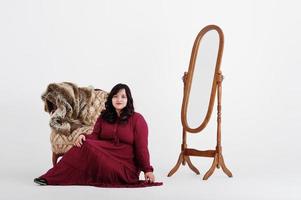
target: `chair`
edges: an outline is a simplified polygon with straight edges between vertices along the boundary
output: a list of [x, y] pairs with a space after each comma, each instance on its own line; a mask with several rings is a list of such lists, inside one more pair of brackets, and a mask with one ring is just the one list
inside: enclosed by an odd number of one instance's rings
[[52, 83], [48, 85], [46, 90], [41, 97], [44, 103], [44, 110], [51, 115], [49, 124], [51, 129], [50, 139], [52, 152], [52, 162], [54, 166], [57, 162], [58, 158], [64, 155], [67, 151], [71, 149], [78, 136], [83, 133], [87, 134], [91, 134], [95, 123], [101, 112], [105, 108], [105, 104], [108, 94], [107, 92], [99, 89], [95, 89], [92, 87], [78, 87], [76, 84], [68, 82], [64, 82], [60, 83]]

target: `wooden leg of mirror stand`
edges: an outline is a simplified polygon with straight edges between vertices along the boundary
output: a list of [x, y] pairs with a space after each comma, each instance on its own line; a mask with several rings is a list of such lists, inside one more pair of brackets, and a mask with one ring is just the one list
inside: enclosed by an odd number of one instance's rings
[[222, 154], [219, 154], [217, 152], [214, 158], [214, 160], [210, 168], [206, 173], [203, 178], [203, 180], [207, 180], [213, 173], [215, 169], [216, 168], [217, 168], [221, 167], [224, 173], [230, 177], [232, 177], [233, 176], [231, 172], [226, 166], [224, 162], [224, 160]]
[[186, 161], [185, 157], [182, 161], [182, 165], [185, 166], [186, 165]]
[[225, 174], [226, 174], [230, 177], [232, 177], [233, 176], [231, 172], [226, 166], [222, 155], [220, 155], [219, 162], [220, 160], [220, 165]]
[[219, 77], [218, 75], [217, 85], [218, 83], [217, 92], [218, 99], [217, 112], [217, 142], [216, 151], [212, 165], [208, 171], [206, 173], [203, 178], [203, 180], [207, 180], [213, 173], [215, 169], [215, 168], [219, 168], [221, 167], [224, 172], [225, 173], [230, 177], [232, 177], [232, 173], [230, 171], [226, 166], [222, 155], [221, 140], [221, 104], [222, 88], [222, 84], [223, 76], [220, 70], [218, 73]]
[[169, 177], [173, 175], [179, 168], [182, 162], [182, 165], [185, 165], [186, 161], [190, 169], [196, 173], [198, 175], [200, 174], [199, 170], [193, 165], [189, 157], [190, 156], [185, 156], [184, 157], [183, 152], [181, 152], [178, 160], [176, 164], [169, 173], [168, 176]]
[[176, 164], [169, 173], [168, 176], [169, 178], [171, 176], [177, 171], [184, 159], [183, 154], [183, 152], [181, 152], [179, 156], [178, 160]]
[[184, 161], [185, 159], [190, 169], [196, 173], [198, 176], [200, 174], [199, 170], [193, 165], [191, 161], [189, 156], [185, 156], [184, 159]]
[[218, 161], [218, 154], [216, 154], [214, 158], [213, 162], [210, 168], [206, 173], [203, 178], [203, 180], [207, 180], [213, 173], [216, 167], [217, 167]]

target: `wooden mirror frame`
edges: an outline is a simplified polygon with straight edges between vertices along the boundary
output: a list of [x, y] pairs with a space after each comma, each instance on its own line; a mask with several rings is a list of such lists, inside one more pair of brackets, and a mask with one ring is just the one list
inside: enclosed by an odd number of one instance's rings
[[[203, 180], [207, 180], [213, 173], [215, 169], [222, 167], [222, 170], [230, 177], [234, 176], [226, 166], [222, 155], [221, 138], [221, 104], [222, 84], [223, 76], [220, 70], [220, 66], [222, 58], [224, 43], [224, 36], [222, 30], [218, 26], [214, 25], [208, 25], [201, 30], [197, 36], [194, 43], [191, 55], [189, 67], [188, 72], [184, 72], [183, 80], [184, 84], [184, 92], [182, 104], [181, 115], [181, 120], [183, 129], [182, 138], [181, 152], [179, 156], [178, 160], [176, 164], [169, 173], [168, 177], [172, 176], [178, 169], [182, 163], [183, 166], [187, 163], [191, 170], [197, 174], [201, 174], [198, 170], [192, 163], [189, 156], [212, 157], [214, 158], [212, 165], [205, 175], [204, 174]], [[204, 35], [208, 32], [213, 30], [217, 31], [219, 35], [219, 46], [213, 81], [208, 109], [204, 121], [196, 128], [189, 128], [187, 121], [187, 110], [190, 92], [194, 70], [200, 43]], [[203, 130], [209, 122], [212, 112], [216, 95], [216, 92], [218, 97], [217, 112], [217, 145], [215, 150], [210, 150], [202, 151], [194, 149], [189, 149], [186, 142], [187, 136], [187, 132], [193, 133], [197, 133]]]

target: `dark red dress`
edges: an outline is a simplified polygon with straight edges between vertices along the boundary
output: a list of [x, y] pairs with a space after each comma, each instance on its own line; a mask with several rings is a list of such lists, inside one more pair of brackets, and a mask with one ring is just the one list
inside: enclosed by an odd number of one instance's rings
[[135, 113], [129, 118], [127, 123], [121, 123], [117, 122], [113, 124], [107, 122], [100, 118], [96, 122], [93, 131], [91, 135], [86, 136], [86, 140], [81, 147], [74, 147], [69, 150], [57, 164], [46, 173], [40, 177], [46, 179], [49, 185], [89, 185], [103, 187], [141, 187], [162, 185], [162, 182], [149, 183], [145, 181], [139, 180], [140, 171], [147, 172], [153, 171], [153, 167], [150, 165], [150, 161], [148, 147], [148, 127], [142, 115], [138, 113]]

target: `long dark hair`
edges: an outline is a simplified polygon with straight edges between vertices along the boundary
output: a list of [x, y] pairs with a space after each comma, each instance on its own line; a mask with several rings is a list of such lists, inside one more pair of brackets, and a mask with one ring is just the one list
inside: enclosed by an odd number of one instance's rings
[[127, 122], [129, 117], [132, 115], [133, 115], [134, 111], [133, 100], [130, 89], [126, 84], [122, 84], [120, 83], [116, 85], [115, 85], [110, 92], [106, 102], [105, 105], [105, 109], [102, 111], [101, 116], [104, 120], [110, 123], [114, 123], [117, 121], [118, 117], [117, 113], [112, 103], [112, 100], [113, 96], [117, 94], [120, 90], [125, 89], [126, 94], [127, 98], [127, 104], [122, 110], [120, 114], [119, 121], [122, 122]]

